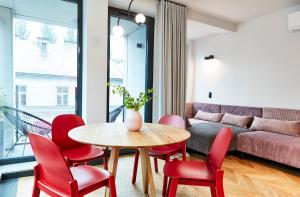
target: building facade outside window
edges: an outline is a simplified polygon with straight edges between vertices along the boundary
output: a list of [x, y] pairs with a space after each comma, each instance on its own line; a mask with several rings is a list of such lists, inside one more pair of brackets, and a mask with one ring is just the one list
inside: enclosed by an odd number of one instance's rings
[[69, 88], [67, 87], [57, 87], [57, 105], [59, 106], [64, 105], [62, 106], [67, 106], [68, 104], [69, 92]]

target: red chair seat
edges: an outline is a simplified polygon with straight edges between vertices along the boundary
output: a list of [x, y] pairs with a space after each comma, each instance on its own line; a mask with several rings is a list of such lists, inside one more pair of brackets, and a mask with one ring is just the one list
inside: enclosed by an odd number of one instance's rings
[[95, 187], [99, 187], [99, 185], [106, 185], [103, 183], [101, 183], [101, 181], [105, 181], [109, 178], [110, 174], [109, 172], [101, 169], [97, 167], [85, 165], [81, 165], [83, 166], [71, 167], [70, 170], [75, 180], [77, 180], [78, 185], [78, 189], [81, 194], [83, 190], [84, 191], [89, 190]]
[[61, 197], [82, 197], [87, 194], [97, 189], [105, 186], [109, 188], [110, 190], [111, 197], [116, 197], [116, 193], [114, 177], [107, 171], [99, 169], [96, 167], [86, 165], [82, 165], [75, 167], [69, 168], [69, 163], [65, 159], [59, 147], [52, 141], [40, 135], [32, 133], [29, 133], [29, 137], [32, 149], [36, 158], [37, 164], [34, 168], [34, 183], [32, 197], [39, 197], [41, 190], [50, 196]]
[[179, 184], [189, 185], [204, 186], [210, 187], [212, 197], [224, 197], [223, 178], [224, 172], [221, 168], [223, 161], [228, 149], [230, 143], [233, 136], [232, 128], [222, 128], [219, 132], [214, 140], [213, 144], [207, 158], [207, 162], [199, 161], [178, 161], [178, 160], [167, 162], [164, 167], [164, 175], [166, 179], [169, 179], [169, 184], [163, 184], [163, 195], [164, 197], [167, 193], [167, 197], [175, 197], [176, 195], [177, 188]]
[[62, 153], [63, 155], [69, 162], [74, 163], [85, 161], [90, 161], [104, 156], [105, 152], [105, 149], [100, 148], [93, 146], [87, 145], [86, 145], [79, 147], [70, 149], [62, 150]]
[[152, 149], [149, 151], [149, 155], [152, 156], [159, 156], [163, 155], [170, 154], [178, 152], [181, 152], [182, 148], [182, 144], [173, 144], [175, 145], [162, 146], [150, 148]]
[[215, 176], [210, 168], [207, 164], [206, 162], [196, 161], [185, 161], [173, 160], [175, 161], [170, 161], [165, 164], [164, 169], [164, 175], [168, 177], [180, 177], [180, 179], [187, 179], [192, 180], [192, 179], [196, 180], [215, 181]]

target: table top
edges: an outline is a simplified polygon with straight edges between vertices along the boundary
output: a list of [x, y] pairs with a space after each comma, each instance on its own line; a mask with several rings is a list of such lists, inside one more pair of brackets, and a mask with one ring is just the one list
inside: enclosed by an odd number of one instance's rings
[[185, 141], [190, 137], [190, 133], [186, 130], [177, 128], [172, 126], [159, 124], [149, 123], [143, 123], [142, 128], [137, 132], [127, 130], [125, 123], [100, 123], [98, 124], [93, 124], [81, 126], [73, 129], [68, 133], [69, 137], [76, 141], [83, 143], [88, 144], [107, 147], [119, 147], [128, 148], [147, 147], [151, 147], [174, 144]]

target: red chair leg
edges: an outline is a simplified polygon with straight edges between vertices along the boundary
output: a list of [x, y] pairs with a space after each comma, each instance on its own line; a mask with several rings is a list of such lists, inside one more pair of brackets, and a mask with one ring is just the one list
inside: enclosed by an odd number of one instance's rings
[[167, 186], [168, 177], [166, 176], [164, 176], [163, 183], [162, 196], [166, 196], [167, 190], [166, 192], [168, 185]]
[[155, 172], [158, 173], [158, 160], [155, 156], [154, 159]]
[[168, 195], [170, 191], [170, 187], [172, 179], [170, 176], [167, 188], [166, 197]]
[[213, 186], [210, 187], [211, 195], [213, 197], [217, 197], [216, 190], [217, 189]]
[[184, 162], [186, 159], [186, 143], [185, 143], [183, 148], [182, 149], [182, 155]]
[[176, 193], [179, 181], [178, 178], [172, 178], [170, 186], [170, 191], [169, 189], [168, 197], [176, 197]]
[[39, 172], [39, 167], [38, 165], [34, 167], [34, 186], [33, 188], [32, 197], [39, 197], [40, 195], [40, 190], [37, 185], [37, 180], [38, 180], [40, 175]]
[[132, 179], [132, 184], [135, 184], [136, 181], [137, 171], [139, 159], [139, 153], [138, 149], [136, 149], [135, 156], [134, 165]]
[[106, 149], [104, 154], [103, 161], [103, 168], [106, 170], [108, 170], [107, 157], [106, 151], [107, 153]]
[[[163, 188], [162, 195], [165, 196], [166, 196], [166, 191], [168, 178], [165, 176], [164, 177], [163, 184]], [[170, 156], [168, 153], [165, 157], [166, 163], [170, 161]], [[171, 177], [170, 180], [171, 182]], [[170, 187], [170, 184], [169, 185]]]
[[224, 192], [223, 183], [223, 179], [224, 171], [222, 170], [217, 170], [216, 175], [216, 192], [218, 197], [223, 197], [225, 196]]
[[32, 197], [39, 197], [40, 195], [40, 190], [37, 185], [37, 181], [35, 179], [34, 183], [33, 192], [32, 193]]
[[118, 195], [116, 193], [115, 180], [113, 176], [110, 176], [109, 179], [109, 183], [110, 197], [115, 197]]

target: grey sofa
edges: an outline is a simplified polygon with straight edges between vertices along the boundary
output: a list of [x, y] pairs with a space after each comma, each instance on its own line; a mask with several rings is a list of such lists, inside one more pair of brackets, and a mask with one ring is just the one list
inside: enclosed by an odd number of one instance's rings
[[[249, 129], [245, 128], [217, 123], [202, 121], [195, 123], [192, 122], [187, 124], [187, 130], [191, 132], [191, 137], [187, 143], [187, 148], [191, 149], [204, 154], [208, 154], [214, 139], [219, 130], [224, 127], [228, 127], [232, 128], [234, 133], [234, 137], [229, 148], [229, 151], [233, 151], [237, 150], [237, 134], [251, 131]], [[238, 106], [222, 105], [216, 104], [200, 103], [197, 102], [193, 103], [188, 103], [186, 106], [186, 113], [188, 120], [194, 117], [198, 110], [206, 112], [217, 113], [229, 113], [237, 115], [252, 116], [262, 117], [262, 108], [248, 107]]]

